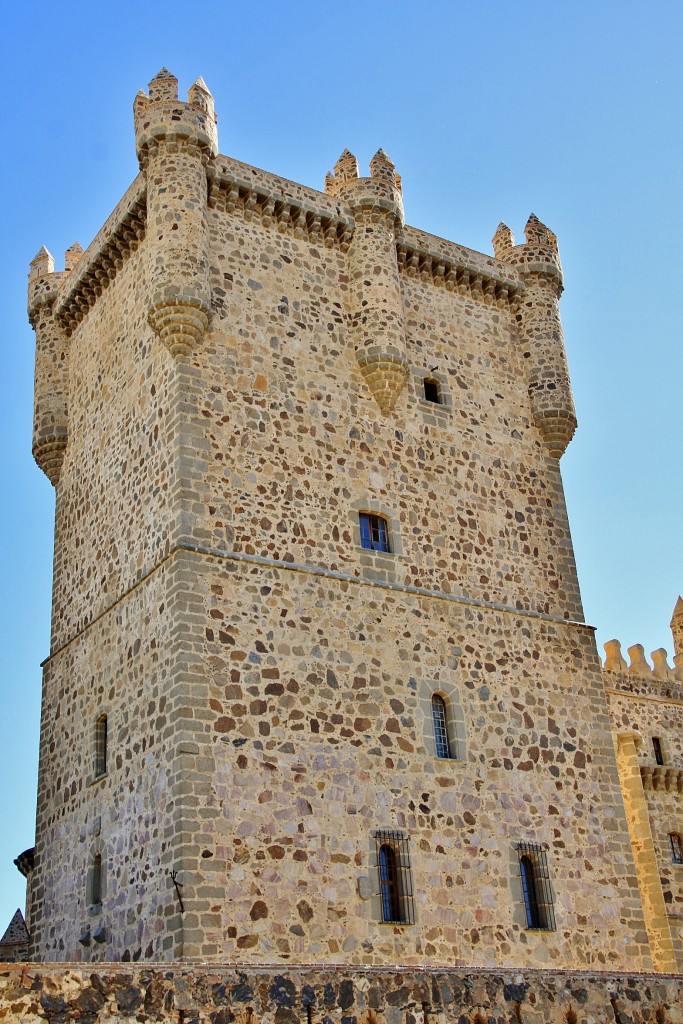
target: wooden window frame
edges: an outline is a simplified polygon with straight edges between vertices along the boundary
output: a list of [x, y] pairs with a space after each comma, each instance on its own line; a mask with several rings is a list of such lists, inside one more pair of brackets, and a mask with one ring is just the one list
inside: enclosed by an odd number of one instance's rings
[[413, 889], [409, 847], [409, 837], [399, 830], [379, 829], [373, 833], [375, 848], [375, 867], [377, 874], [377, 881], [381, 923], [393, 925], [411, 925], [415, 922]]
[[389, 522], [386, 517], [374, 512], [368, 512], [360, 511], [359, 518], [360, 544], [363, 549], [387, 553], [392, 552]]

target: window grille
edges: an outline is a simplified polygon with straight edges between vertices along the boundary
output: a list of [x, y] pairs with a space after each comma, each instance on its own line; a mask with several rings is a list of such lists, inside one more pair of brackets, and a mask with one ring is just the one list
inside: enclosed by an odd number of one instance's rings
[[436, 755], [439, 758], [450, 759], [452, 756], [448, 734], [447, 723], [447, 711], [444, 699], [438, 694], [433, 694], [431, 703]]
[[95, 724], [95, 777], [99, 777], [107, 772], [107, 715], [101, 715], [97, 720]]
[[426, 401], [436, 404], [441, 404], [441, 397], [438, 382], [433, 379], [427, 378], [423, 380], [424, 392], [424, 396]]
[[528, 928], [540, 930], [556, 930], [552, 892], [545, 848], [537, 843], [519, 843], [517, 846], [522, 893], [525, 907]]
[[670, 833], [669, 837], [672, 859], [673, 864], [683, 864], [683, 839], [679, 833]]
[[655, 759], [655, 763], [659, 766], [664, 766], [664, 760], [662, 748], [660, 739], [657, 737], [652, 737], [652, 742], [654, 753]]
[[409, 924], [414, 923], [414, 903], [409, 852], [409, 838], [399, 831], [391, 830], [378, 830], [372, 834], [375, 842], [375, 865], [377, 872], [382, 923]]
[[361, 546], [364, 548], [386, 552], [390, 552], [389, 539], [387, 525], [387, 521], [382, 517], [378, 515], [367, 513], [360, 513], [359, 518]]

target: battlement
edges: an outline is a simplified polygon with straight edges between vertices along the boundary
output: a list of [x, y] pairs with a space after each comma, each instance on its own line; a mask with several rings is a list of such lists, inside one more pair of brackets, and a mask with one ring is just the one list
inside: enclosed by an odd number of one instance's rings
[[676, 603], [670, 625], [674, 642], [674, 668], [668, 664], [668, 652], [662, 647], [651, 652], [652, 666], [646, 659], [643, 644], [634, 644], [627, 649], [629, 663], [628, 666], [622, 654], [620, 641], [616, 639], [605, 642], [604, 647], [606, 657], [602, 671], [615, 675], [619, 674], [644, 680], [655, 680], [661, 682], [683, 682], [683, 651], [681, 647], [681, 636], [683, 625], [683, 601], [679, 595]]
[[149, 95], [139, 90], [134, 101], [134, 123], [137, 153], [141, 169], [146, 167], [149, 157], [150, 148], [156, 148], [163, 140], [170, 145], [190, 145], [196, 147], [206, 162], [218, 154], [217, 120], [213, 98], [202, 78], [198, 78], [189, 89], [186, 103], [178, 99], [178, 80], [165, 67], [149, 82]]
[[617, 638], [604, 643], [606, 656], [603, 668], [605, 672], [616, 673], [625, 673], [645, 679], [654, 679], [664, 681], [683, 681], [683, 666], [672, 668], [668, 663], [668, 653], [663, 647], [651, 652], [652, 666], [646, 659], [643, 645], [637, 644], [630, 646], [627, 650], [629, 661], [628, 666], [622, 655], [621, 643]]
[[554, 281], [559, 296], [563, 289], [563, 276], [556, 235], [531, 212], [525, 228], [525, 243], [516, 246], [513, 231], [501, 221], [492, 240], [496, 258], [503, 262], [517, 267], [522, 275], [539, 274], [548, 277]]
[[[196, 961], [274, 967], [271, 989], [279, 1021], [299, 980], [304, 1018], [317, 1019], [341, 970], [358, 969], [357, 1011], [381, 1010], [382, 1000], [363, 1001], [371, 971], [491, 966], [507, 972], [531, 966], [669, 971], [674, 961], [659, 918], [645, 919], [624, 812], [608, 704], [619, 687], [619, 730], [662, 737], [667, 772], [650, 778], [669, 800], [679, 783], [678, 752], [660, 724], [636, 718], [671, 712], [663, 694], [678, 687], [664, 655], [646, 679], [629, 673], [600, 677], [593, 635], [583, 618], [559, 466], [575, 422], [559, 317], [559, 259], [556, 236], [532, 216], [522, 247], [502, 225], [487, 255], [404, 224], [400, 174], [382, 149], [361, 172], [354, 154], [345, 149], [321, 192], [218, 153], [213, 97], [199, 78], [181, 100], [176, 78], [164, 68], [134, 101], [135, 132], [141, 171], [86, 251], [71, 245], [59, 273], [47, 249], [32, 261], [30, 284], [36, 340], [36, 459], [58, 486], [50, 656], [45, 661], [36, 843], [29, 869], [31, 956], [83, 962]], [[312, 981], [285, 976], [285, 965], [309, 962], [332, 973], [311, 1002]], [[344, 977], [338, 1008], [348, 1011], [351, 977]], [[79, 1007], [98, 1001], [87, 986]], [[532, 881], [543, 899], [526, 899]]]

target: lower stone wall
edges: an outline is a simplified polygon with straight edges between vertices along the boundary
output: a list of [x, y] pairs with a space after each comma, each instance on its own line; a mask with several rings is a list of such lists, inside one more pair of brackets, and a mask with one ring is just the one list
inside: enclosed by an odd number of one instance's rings
[[183, 1024], [448, 1024], [683, 1024], [683, 975], [626, 974], [550, 971], [442, 970], [312, 967], [226, 967], [180, 964], [134, 966], [125, 964], [51, 965], [7, 964], [0, 969], [0, 1021], [101, 1024], [125, 1021]]

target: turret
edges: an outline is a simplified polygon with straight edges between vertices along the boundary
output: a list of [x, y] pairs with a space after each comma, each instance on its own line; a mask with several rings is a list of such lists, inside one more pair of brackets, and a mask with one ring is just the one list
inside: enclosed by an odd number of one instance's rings
[[33, 455], [39, 466], [55, 487], [59, 480], [68, 438], [68, 410], [67, 406], [68, 384], [69, 340], [54, 315], [56, 299], [66, 273], [71, 270], [83, 251], [76, 243], [67, 253], [66, 260], [67, 269], [65, 273], [54, 272], [54, 258], [43, 246], [30, 264], [28, 288], [28, 315], [36, 336], [33, 439]]
[[208, 327], [211, 313], [207, 221], [207, 167], [219, 152], [213, 99], [201, 78], [189, 90], [187, 103], [178, 100], [178, 81], [164, 67], [149, 84], [149, 96], [139, 91], [134, 104], [136, 146], [140, 167], [147, 175], [147, 211], [151, 296], [148, 318], [150, 325], [175, 357], [188, 356], [201, 341]]
[[532, 214], [526, 224], [524, 245], [515, 246], [513, 234], [506, 225], [500, 223], [493, 240], [495, 258], [518, 268], [526, 288], [520, 299], [517, 316], [519, 334], [528, 368], [528, 386], [533, 420], [549, 453], [556, 458], [561, 458], [577, 426], [559, 312], [559, 298], [563, 289], [562, 272], [556, 236]]
[[326, 176], [326, 191], [346, 203], [352, 210], [355, 221], [354, 235], [347, 254], [352, 298], [351, 322], [357, 360], [366, 383], [384, 414], [392, 410], [408, 376], [403, 308], [396, 249], [396, 233], [404, 221], [400, 181], [393, 164], [380, 148], [370, 163], [371, 178], [359, 178], [357, 160], [348, 150], [344, 151], [335, 166], [334, 173]]
[[672, 632], [674, 648], [674, 661], [676, 678], [683, 682], [683, 599], [680, 595], [676, 602], [671, 621], [670, 626]]

